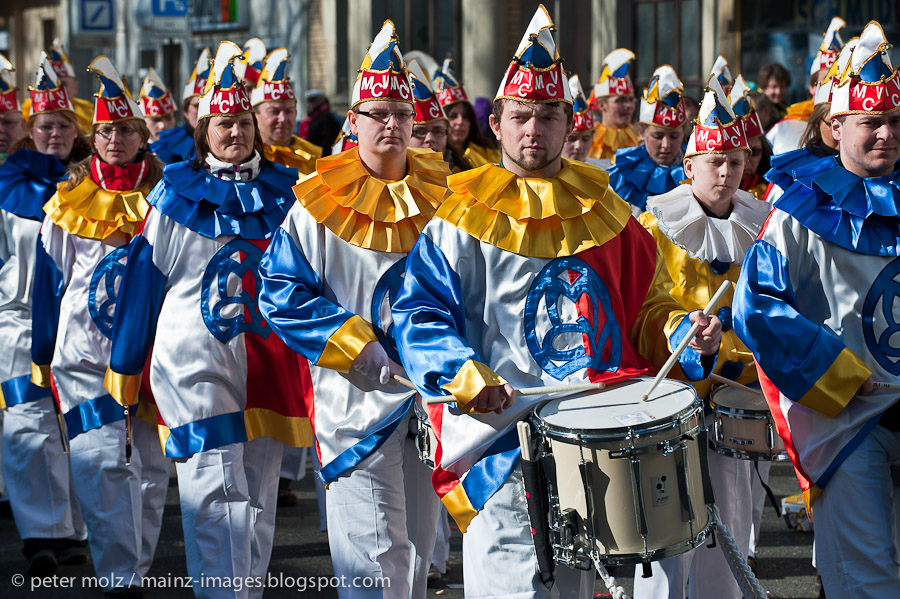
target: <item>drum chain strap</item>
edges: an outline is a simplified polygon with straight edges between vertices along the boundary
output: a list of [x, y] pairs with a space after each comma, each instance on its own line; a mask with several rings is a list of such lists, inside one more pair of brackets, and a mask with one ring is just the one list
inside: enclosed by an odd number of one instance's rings
[[611, 575], [608, 572], [599, 560], [599, 556], [592, 551], [592, 558], [596, 569], [603, 581], [613, 599], [630, 599], [625, 590], [622, 586], [618, 585], [617, 580]]
[[766, 599], [767, 595], [747, 563], [745, 558], [727, 527], [722, 521], [718, 507], [711, 505], [715, 526], [720, 535], [723, 553], [744, 597], [755, 599]]

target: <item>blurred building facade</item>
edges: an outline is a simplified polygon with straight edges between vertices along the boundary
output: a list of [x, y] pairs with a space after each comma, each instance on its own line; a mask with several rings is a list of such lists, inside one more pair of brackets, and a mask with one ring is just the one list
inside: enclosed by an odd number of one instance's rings
[[[7, 0], [0, 4], [0, 50], [16, 65], [20, 89], [25, 90], [33, 77], [40, 51], [58, 35], [63, 39], [82, 86], [81, 96], [86, 98], [97, 85], [84, 68], [96, 54], [107, 54], [136, 89], [135, 81], [154, 65], [174, 91], [182, 89], [200, 49], [226, 38], [241, 44], [249, 37], [260, 37], [270, 49], [284, 45], [292, 53], [291, 76], [300, 92], [314, 88], [326, 91], [336, 107], [345, 106], [366, 46], [387, 17], [395, 21], [403, 50], [422, 49], [440, 60], [450, 56], [471, 97], [492, 95], [539, 0]], [[676, 68], [690, 94], [697, 97], [717, 53], [727, 57], [734, 73], [742, 71], [752, 82], [760, 65], [774, 60], [785, 64], [793, 74], [792, 96], [803, 99], [809, 63], [832, 16], [842, 16], [848, 23], [845, 40], [857, 34], [871, 18], [881, 21], [889, 39], [898, 39], [898, 3], [891, 0], [544, 0], [558, 28], [559, 47], [567, 70], [590, 82], [598, 77], [603, 56], [616, 47], [628, 47], [636, 53], [633, 77], [637, 86], [644, 84], [657, 65], [668, 63]]]

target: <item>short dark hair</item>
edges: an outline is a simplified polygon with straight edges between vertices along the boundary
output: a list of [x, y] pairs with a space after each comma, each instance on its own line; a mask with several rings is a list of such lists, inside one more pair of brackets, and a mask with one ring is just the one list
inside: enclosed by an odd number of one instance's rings
[[[505, 102], [510, 101], [516, 101], [505, 98], [494, 100], [492, 114], [497, 122], [500, 122], [502, 116]], [[565, 102], [548, 102], [547, 105], [552, 106], [563, 104], [564, 111], [567, 121], [567, 126], [571, 125], [574, 119], [574, 113], [572, 104]]]
[[763, 65], [760, 69], [757, 82], [759, 87], [765, 88], [772, 78], [788, 87], [791, 85], [791, 76], [789, 71], [780, 63], [774, 62]]
[[[211, 117], [198, 119], [198, 123], [194, 133], [194, 138], [197, 157], [194, 163], [194, 168], [202, 168], [206, 158], [211, 152], [207, 138], [209, 124]], [[256, 112], [249, 112], [253, 120], [254, 128], [254, 134], [253, 147], [259, 154], [261, 159], [265, 161], [264, 147], [255, 113]], [[230, 115], [220, 115], [223, 116], [232, 116]]]

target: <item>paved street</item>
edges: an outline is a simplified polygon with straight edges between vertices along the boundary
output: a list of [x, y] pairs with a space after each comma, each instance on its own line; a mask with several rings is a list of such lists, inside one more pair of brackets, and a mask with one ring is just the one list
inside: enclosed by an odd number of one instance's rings
[[[337, 597], [328, 580], [332, 574], [326, 533], [319, 531], [319, 521], [311, 475], [296, 484], [300, 505], [279, 510], [275, 543], [269, 576], [291, 587], [271, 588], [264, 595], [269, 599], [278, 599], [300, 595], [307, 597]], [[814, 597], [814, 572], [810, 564], [812, 535], [788, 530], [783, 520], [777, 517], [768, 505], [763, 518], [762, 546], [758, 558], [758, 570], [763, 587], [782, 599], [809, 599]], [[100, 591], [83, 587], [82, 580], [90, 579], [94, 574], [91, 566], [62, 567], [58, 569], [54, 588], [37, 588], [32, 591], [27, 580], [18, 588], [13, 585], [15, 575], [25, 573], [27, 565], [20, 552], [21, 545], [12, 520], [2, 519], [0, 523], [0, 597], [7, 599], [50, 597], [56, 599], [101, 597]], [[184, 562], [184, 546], [174, 477], [170, 486], [163, 529], [156, 558], [149, 574], [159, 585], [176, 586], [187, 573]], [[449, 587], [430, 589], [429, 597], [452, 599], [462, 598], [461, 537], [457, 530], [452, 533], [451, 571], [447, 579]], [[779, 498], [797, 492], [797, 484], [790, 466], [784, 463], [773, 466], [771, 481], [774, 492]], [[193, 597], [189, 589], [167, 588], [149, 592], [147, 596], [153, 599], [176, 599]], [[617, 575], [627, 579], [626, 572], [620, 570]], [[626, 587], [630, 590], [630, 580], [623, 580]], [[598, 581], [597, 591], [605, 590]], [[60, 588], [65, 583], [73, 588]]]

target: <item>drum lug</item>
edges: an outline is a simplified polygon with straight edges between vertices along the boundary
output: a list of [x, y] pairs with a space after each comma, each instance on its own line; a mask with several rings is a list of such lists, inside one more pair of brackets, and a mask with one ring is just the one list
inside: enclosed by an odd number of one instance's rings
[[769, 450], [773, 450], [775, 446], [775, 436], [772, 423], [768, 422], [766, 426], [766, 439], [767, 445]]
[[722, 442], [724, 437], [723, 430], [723, 424], [721, 419], [717, 414], [714, 421], [714, 437], [717, 442]]

